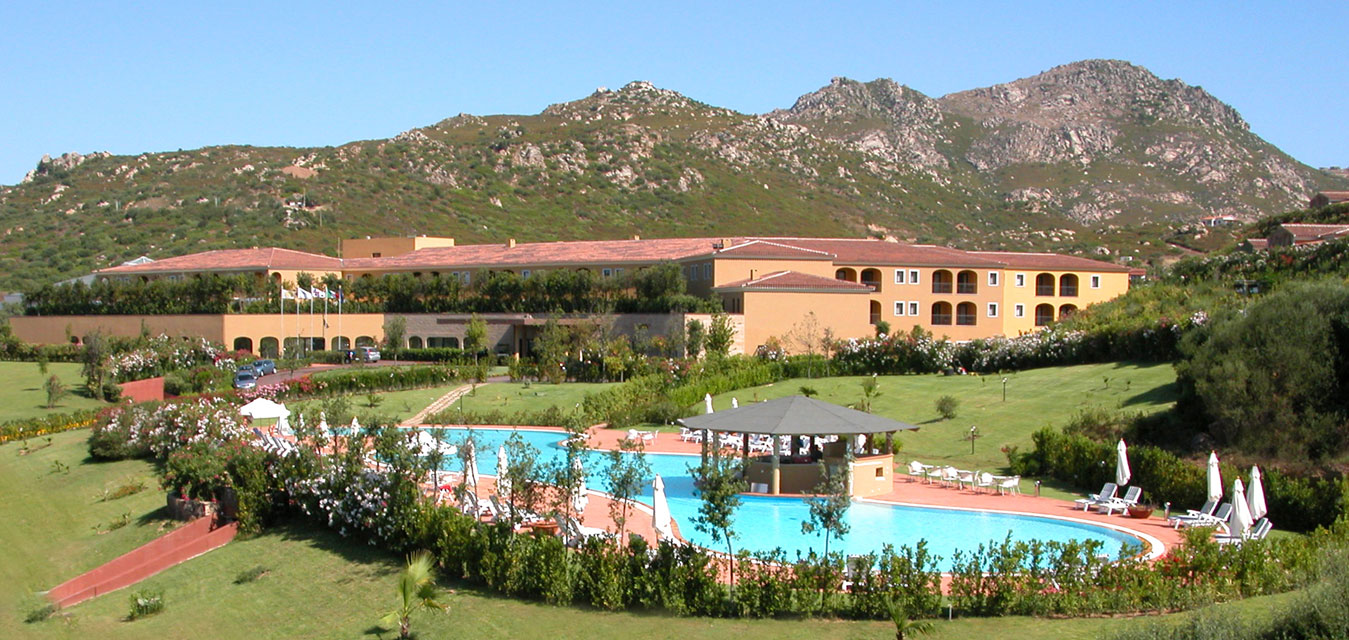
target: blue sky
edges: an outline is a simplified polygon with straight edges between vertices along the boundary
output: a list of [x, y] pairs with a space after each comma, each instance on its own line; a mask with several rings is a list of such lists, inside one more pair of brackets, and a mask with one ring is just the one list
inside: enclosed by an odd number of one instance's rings
[[1203, 87], [1244, 114], [1254, 132], [1311, 166], [1349, 165], [1349, 71], [1339, 33], [1349, 21], [1349, 3], [861, 2], [852, 3], [722, 2], [628, 3], [386, 3], [395, 8], [302, 2], [172, 3], [4, 3], [0, 15], [0, 184], [15, 184], [44, 153], [108, 150], [120, 155], [222, 144], [309, 146], [385, 137], [456, 114], [536, 113], [549, 104], [583, 97], [595, 89], [643, 79], [711, 104], [756, 113], [784, 107], [838, 75], [864, 80], [887, 76], [932, 96], [1026, 77], [1060, 64], [1091, 58], [1120, 58]]

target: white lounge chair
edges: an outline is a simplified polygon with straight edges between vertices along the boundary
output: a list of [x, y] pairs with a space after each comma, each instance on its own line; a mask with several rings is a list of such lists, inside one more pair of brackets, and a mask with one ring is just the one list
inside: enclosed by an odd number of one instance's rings
[[1201, 515], [1206, 516], [1211, 516], [1218, 507], [1219, 504], [1217, 500], [1210, 499], [1204, 503], [1203, 507], [1199, 510], [1189, 510], [1184, 514], [1169, 515], [1168, 520], [1174, 527], [1178, 525], [1178, 520], [1192, 519]]
[[1196, 527], [1200, 526], [1219, 527], [1226, 531], [1228, 521], [1233, 509], [1231, 503], [1224, 503], [1211, 515], [1200, 515], [1193, 518], [1185, 518], [1176, 520], [1173, 525], [1175, 528], [1186, 527]]
[[703, 439], [703, 431], [699, 430], [691, 429], [687, 427], [681, 427], [680, 436], [681, 441], [688, 442], [701, 443]]
[[1108, 515], [1112, 515], [1115, 511], [1125, 512], [1129, 507], [1137, 505], [1142, 495], [1142, 488], [1135, 486], [1131, 486], [1126, 492], [1125, 496], [1121, 498], [1115, 498], [1097, 505], [1101, 513]]
[[1105, 503], [1115, 498], [1119, 486], [1112, 482], [1106, 482], [1098, 493], [1090, 495], [1085, 498], [1075, 500], [1075, 503], [1082, 506], [1083, 511], [1087, 511], [1092, 506]]
[[1261, 518], [1243, 535], [1236, 535], [1229, 533], [1223, 533], [1215, 534], [1214, 538], [1220, 545], [1233, 544], [1237, 544], [1249, 540], [1260, 540], [1265, 538], [1273, 527], [1268, 518]]

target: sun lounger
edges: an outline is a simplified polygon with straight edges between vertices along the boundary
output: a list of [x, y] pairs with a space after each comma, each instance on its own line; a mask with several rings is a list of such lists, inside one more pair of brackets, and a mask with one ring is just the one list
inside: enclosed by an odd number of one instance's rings
[[1233, 509], [1231, 503], [1224, 503], [1211, 515], [1199, 515], [1193, 518], [1179, 518], [1173, 524], [1174, 528], [1203, 526], [1218, 527], [1226, 530], [1227, 523]]
[[1210, 499], [1203, 506], [1200, 510], [1187, 510], [1187, 514], [1178, 514], [1169, 516], [1167, 520], [1177, 527], [1177, 520], [1192, 519], [1201, 515], [1206, 516], [1211, 516], [1218, 507], [1218, 501]]
[[1107, 502], [1115, 498], [1119, 487], [1114, 482], [1106, 482], [1098, 493], [1090, 495], [1085, 498], [1075, 500], [1075, 503], [1082, 506], [1083, 511], [1087, 511], [1090, 507]]
[[1101, 513], [1108, 515], [1112, 515], [1115, 511], [1125, 512], [1129, 507], [1137, 505], [1142, 495], [1142, 488], [1135, 486], [1130, 486], [1123, 498], [1115, 498], [1097, 505]]
[[703, 431], [699, 430], [691, 429], [687, 427], [681, 427], [680, 436], [681, 441], [690, 442], [701, 443], [703, 439]]
[[1249, 540], [1259, 540], [1264, 539], [1273, 527], [1268, 518], [1261, 518], [1243, 535], [1237, 535], [1229, 533], [1219, 533], [1214, 535], [1214, 540], [1221, 545], [1236, 544]]

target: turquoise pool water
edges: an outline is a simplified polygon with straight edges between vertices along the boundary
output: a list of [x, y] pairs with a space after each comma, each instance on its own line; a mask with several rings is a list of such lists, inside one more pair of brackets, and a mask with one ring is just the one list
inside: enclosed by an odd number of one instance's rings
[[[941, 567], [946, 570], [955, 549], [973, 551], [981, 543], [1001, 541], [1010, 534], [1012, 540], [1098, 540], [1104, 545], [1103, 552], [1118, 558], [1127, 546], [1137, 547], [1141, 542], [1133, 536], [1107, 528], [1058, 519], [967, 510], [901, 506], [870, 502], [854, 502], [846, 517], [851, 531], [841, 540], [831, 540], [830, 550], [848, 554], [863, 554], [878, 550], [886, 543], [912, 546], [925, 539], [931, 552], [942, 557]], [[808, 506], [800, 498], [744, 496], [734, 523], [739, 536], [735, 543], [737, 549], [767, 551], [780, 547], [790, 556], [824, 548], [820, 535], [803, 535], [800, 524], [808, 518]], [[724, 548], [697, 530], [693, 523], [699, 505], [689, 468], [699, 462], [698, 456], [647, 453], [648, 464], [663, 477], [671, 513], [683, 538], [705, 547]], [[497, 475], [497, 448], [512, 434], [509, 429], [475, 429], [472, 434], [478, 446], [478, 472], [485, 475]], [[541, 453], [542, 459], [554, 459], [564, 454], [558, 433], [525, 430], [517, 432]], [[592, 452], [586, 463], [588, 489], [604, 491], [602, 470], [607, 463], [600, 452]], [[448, 441], [457, 442], [466, 436], [467, 429], [449, 429]], [[650, 507], [652, 490], [648, 481], [641, 500]], [[445, 467], [450, 471], [462, 471], [455, 460]]]

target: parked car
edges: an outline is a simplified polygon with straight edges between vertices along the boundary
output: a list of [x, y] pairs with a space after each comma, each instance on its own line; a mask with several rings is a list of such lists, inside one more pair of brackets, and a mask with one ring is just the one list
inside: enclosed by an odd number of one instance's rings
[[381, 355], [379, 350], [373, 347], [358, 347], [356, 350], [356, 358], [361, 361], [371, 363], [380, 361]]
[[245, 364], [243, 365], [239, 365], [236, 369], [236, 377], [240, 374], [246, 373], [258, 378], [262, 374], [251, 364]]
[[259, 376], [273, 374], [276, 372], [276, 366], [274, 360], [268, 359], [260, 359], [252, 363], [252, 365], [257, 372]]
[[256, 387], [257, 383], [257, 377], [251, 373], [244, 371], [240, 371], [236, 373], [234, 380], [234, 388], [239, 389], [251, 389]]

